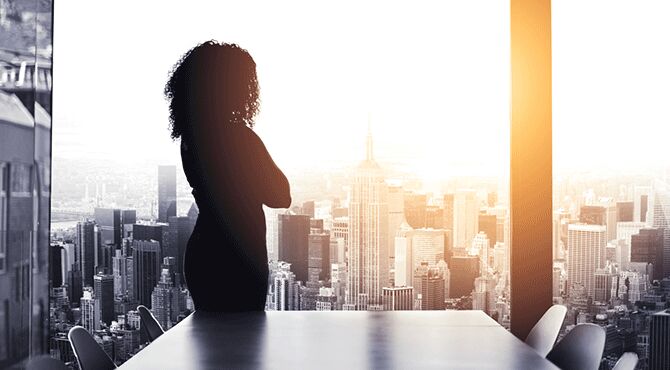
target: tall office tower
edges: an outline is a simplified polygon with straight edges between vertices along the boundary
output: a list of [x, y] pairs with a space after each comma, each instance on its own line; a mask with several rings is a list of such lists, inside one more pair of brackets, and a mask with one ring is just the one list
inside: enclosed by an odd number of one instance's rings
[[634, 192], [634, 196], [633, 200], [634, 204], [634, 217], [633, 222], [646, 222], [649, 209], [649, 197], [652, 190], [650, 186], [635, 186], [633, 192]]
[[411, 232], [411, 246], [412, 268], [416, 268], [422, 262], [428, 262], [429, 265], [434, 265], [441, 259], [445, 259], [444, 253], [445, 237], [444, 230], [424, 229], [418, 229]]
[[650, 263], [653, 267], [653, 273], [651, 277], [652, 280], [662, 280], [664, 276], [663, 264], [664, 250], [664, 230], [653, 228], [643, 228], [639, 230], [639, 234], [631, 235], [630, 262]]
[[115, 319], [114, 304], [114, 278], [112, 275], [98, 274], [94, 276], [94, 292], [95, 308], [99, 313], [98, 318], [107, 325], [111, 325], [111, 321]]
[[426, 208], [426, 215], [425, 220], [426, 218], [425, 226], [426, 228], [441, 229], [443, 228], [443, 209], [438, 206], [434, 205], [428, 205]]
[[499, 240], [497, 236], [498, 224], [498, 217], [494, 214], [478, 214], [478, 233], [484, 232], [488, 238], [492, 242], [490, 243], [494, 243]]
[[[404, 191], [402, 186], [393, 184], [388, 186], [388, 240], [393, 241], [400, 226], [405, 221], [404, 210]], [[389, 258], [395, 258], [395, 249], [393, 243], [389, 243]]]
[[127, 209], [125, 210], [121, 210], [121, 220], [122, 234], [122, 238], [132, 237], [132, 231], [133, 226], [137, 221], [136, 210]]
[[454, 256], [451, 260], [451, 264], [449, 265], [450, 273], [450, 287], [449, 285], [450, 298], [458, 298], [470, 295], [474, 288], [475, 279], [479, 276], [479, 260], [477, 256]]
[[173, 257], [165, 257], [162, 264], [160, 278], [157, 284], [151, 294], [151, 311], [164, 329], [169, 329], [176, 323], [179, 313], [179, 299], [180, 289], [175, 284], [175, 278], [174, 265], [175, 261]]
[[81, 321], [82, 325], [85, 329], [91, 333], [95, 330], [100, 330], [100, 323], [99, 310], [96, 310], [96, 302], [94, 298], [94, 294], [91, 287], [86, 287], [83, 291], [83, 295], [80, 300], [81, 316]]
[[63, 286], [65, 282], [64, 279], [66, 276], [65, 270], [65, 266], [67, 262], [67, 258], [66, 253], [64, 249], [61, 245], [56, 244], [52, 244], [49, 248], [49, 275], [51, 283], [51, 287], [59, 287]]
[[315, 204], [314, 200], [310, 200], [302, 203], [301, 209], [301, 213], [299, 214], [307, 215], [311, 218], [314, 218], [315, 212]]
[[382, 305], [382, 288], [389, 285], [388, 228], [388, 215], [387, 188], [380, 166], [373, 160], [372, 137], [368, 132], [366, 150], [366, 159], [362, 161], [354, 173], [351, 188], [349, 210], [349, 263], [347, 303], [356, 304], [358, 310], [367, 309], [367, 305]]
[[112, 274], [112, 258], [117, 250], [114, 245], [100, 245], [98, 249], [98, 254], [96, 264], [95, 273]]
[[426, 194], [417, 194], [409, 191], [404, 194], [404, 214], [407, 222], [413, 229], [424, 228], [426, 224], [426, 216], [427, 198]]
[[121, 250], [116, 250], [115, 255], [112, 259], [112, 272], [114, 279], [114, 292], [115, 296], [126, 296], [132, 301], [134, 298], [134, 265], [132, 256], [124, 256]]
[[606, 214], [607, 238], [608, 242], [616, 239], [617, 231], [617, 211], [615, 203], [611, 202], [605, 204]]
[[446, 193], [443, 198], [443, 227], [453, 232], [454, 218], [454, 193]]
[[491, 265], [494, 271], [500, 274], [506, 273], [509, 271], [508, 250], [506, 244], [499, 242], [494, 245], [493, 250], [493, 264]]
[[291, 271], [295, 274], [296, 280], [306, 282], [308, 278], [309, 237], [310, 227], [310, 217], [306, 215], [287, 214], [280, 214], [278, 220], [278, 260], [291, 264]]
[[395, 268], [394, 283], [395, 287], [402, 287], [411, 286], [414, 267], [412, 252], [412, 227], [404, 221], [399, 227], [394, 238], [394, 242], [395, 256], [394, 260]]
[[346, 255], [345, 243], [343, 238], [332, 239], [331, 237], [330, 242], [330, 248], [329, 246], [330, 254], [330, 264], [346, 264], [345, 254]]
[[133, 240], [137, 240], [148, 241], [152, 240], [156, 241], [160, 243], [162, 248], [168, 247], [169, 233], [169, 225], [161, 223], [139, 223], [134, 225], [133, 226]]
[[170, 216], [176, 216], [177, 212], [176, 205], [176, 167], [173, 165], [158, 165], [158, 222], [168, 222]]
[[161, 271], [161, 257], [160, 244], [156, 241], [148, 241], [134, 240], [132, 245], [133, 251], [133, 265], [134, 281], [135, 285], [134, 290], [134, 296], [139, 303], [151, 308], [151, 294], [159, 279]]
[[480, 270], [481, 274], [485, 274], [489, 271], [489, 267], [493, 265], [492, 256], [489, 252], [490, 246], [490, 241], [486, 234], [480, 231], [473, 239], [471, 248], [469, 254], [478, 256], [480, 263]]
[[554, 217], [552, 221], [552, 260], [558, 260], [563, 258], [562, 244], [560, 236], [561, 232], [561, 227], [560, 220], [556, 217], [556, 213], [554, 213]]
[[617, 214], [616, 218], [617, 222], [633, 222], [634, 218], [634, 201], [622, 201], [616, 203], [616, 214]]
[[80, 303], [80, 299], [83, 294], [83, 280], [82, 275], [79, 264], [73, 264], [71, 269], [68, 274], [68, 298], [69, 296], [71, 306], [78, 306]]
[[123, 237], [123, 226], [121, 218], [121, 209], [101, 208], [94, 208], [94, 219], [100, 231], [101, 237], [101, 245], [115, 245], [117, 248], [121, 246], [121, 241]]
[[595, 270], [604, 268], [605, 264], [606, 230], [606, 225], [570, 224], [568, 227], [568, 260], [567, 264], [568, 274], [568, 290], [572, 289], [573, 284], [580, 284], [584, 286], [587, 297], [594, 297], [595, 291]]
[[392, 311], [413, 310], [414, 300], [414, 295], [412, 287], [384, 287], [382, 291], [384, 306], [384, 311]]
[[314, 282], [323, 281], [328, 281], [330, 278], [330, 268], [331, 264], [330, 259], [330, 233], [319, 232], [321, 233], [313, 233], [308, 235], [308, 281]]
[[163, 246], [164, 256], [174, 257], [176, 261], [174, 273], [178, 276], [178, 280], [177, 285], [181, 285], [185, 283], [183, 272], [183, 260], [187, 245], [191, 235], [194, 229], [196, 220], [191, 217], [185, 216], [174, 216], [169, 218], [167, 249]]
[[272, 284], [271, 288], [272, 292], [272, 297], [271, 301], [273, 310], [278, 311], [282, 311], [297, 310], [299, 306], [295, 298], [297, 294], [294, 290], [296, 289], [296, 276], [291, 270], [291, 264], [283, 262], [278, 262], [277, 269], [273, 273]]
[[670, 310], [664, 310], [650, 315], [649, 332], [649, 370], [665, 370], [670, 369]]
[[477, 226], [479, 210], [476, 194], [474, 190], [461, 189], [456, 191], [454, 198], [454, 224], [453, 228], [454, 250], [462, 252], [469, 247], [473, 239], [477, 232]]
[[597, 302], [608, 303], [611, 297], [612, 280], [615, 275], [611, 270], [607, 269], [598, 269], [595, 273], [594, 280], [595, 278], [595, 288], [593, 300]]
[[561, 297], [561, 268], [556, 266], [553, 267], [552, 284], [552, 297], [555, 298]]
[[606, 225], [606, 208], [602, 206], [592, 205], [585, 205], [580, 208], [579, 221], [581, 223], [593, 225]]
[[652, 208], [650, 211], [652, 220], [647, 219], [647, 222], [651, 221], [652, 227], [663, 230], [663, 244], [662, 263], [659, 262], [659, 266], [654, 268], [654, 270], [660, 270], [660, 276], [665, 277], [670, 277], [670, 191], [662, 190], [654, 190], [653, 197]]
[[263, 206], [266, 222], [266, 242], [268, 253], [268, 259], [272, 261], [278, 261], [278, 222], [279, 214], [285, 213], [285, 209], [275, 209]]
[[444, 276], [440, 273], [439, 269], [433, 266], [428, 269], [426, 273], [421, 276], [421, 310], [445, 310], [445, 281]]
[[333, 223], [331, 231], [331, 239], [343, 238], [346, 248], [348, 248], [349, 222], [349, 216], [342, 216], [333, 218]]
[[95, 222], [91, 221], [82, 221], [77, 223], [76, 230], [76, 252], [79, 269], [82, 273], [82, 277], [83, 285], [88, 286], [92, 286], [95, 272], [96, 259], [98, 246], [98, 231]]
[[472, 296], [473, 310], [481, 310], [489, 314], [491, 314], [496, 311], [496, 294], [495, 290], [496, 286], [496, 279], [489, 275], [477, 277], [475, 280]]

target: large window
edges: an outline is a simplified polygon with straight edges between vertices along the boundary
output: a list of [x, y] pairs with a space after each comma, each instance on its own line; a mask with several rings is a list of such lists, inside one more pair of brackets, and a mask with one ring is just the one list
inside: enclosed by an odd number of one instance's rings
[[667, 218], [669, 214], [666, 139], [670, 133], [668, 103], [670, 96], [670, 53], [666, 47], [670, 33], [670, 26], [666, 20], [670, 12], [670, 7], [662, 2], [557, 1], [553, 3], [552, 30], [553, 45], [554, 179], [554, 301], [568, 305], [569, 312], [564, 333], [579, 323], [594, 322], [607, 328], [608, 344], [604, 352], [603, 366], [611, 366], [623, 351], [637, 352], [641, 360], [639, 369], [668, 367], [660, 360], [663, 350], [653, 345], [662, 338], [652, 330], [658, 319], [658, 312], [668, 307], [668, 288], [670, 284], [670, 249]]

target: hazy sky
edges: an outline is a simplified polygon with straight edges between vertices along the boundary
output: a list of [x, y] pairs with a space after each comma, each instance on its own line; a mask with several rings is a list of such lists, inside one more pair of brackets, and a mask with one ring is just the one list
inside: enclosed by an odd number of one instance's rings
[[[262, 103], [256, 129], [280, 166], [295, 169], [347, 165], [363, 158], [368, 115], [372, 123], [376, 154], [380, 161], [403, 164], [422, 176], [436, 178], [457, 174], [498, 174], [507, 173], [509, 136], [509, 1], [444, 1], [380, 2], [346, 1], [333, 2], [177, 1], [145, 2], [131, 1], [97, 2], [69, 0], [55, 6], [54, 63], [54, 157], [169, 163], [179, 161], [178, 145], [169, 139], [166, 103], [161, 93], [171, 67], [184, 52], [199, 42], [211, 39], [237, 43], [250, 51], [258, 66]], [[665, 161], [670, 119], [670, 54], [667, 47], [670, 30], [668, 5], [657, 2], [563, 1], [553, 3], [554, 115], [555, 163], [566, 166], [623, 163], [630, 166], [644, 160]]]

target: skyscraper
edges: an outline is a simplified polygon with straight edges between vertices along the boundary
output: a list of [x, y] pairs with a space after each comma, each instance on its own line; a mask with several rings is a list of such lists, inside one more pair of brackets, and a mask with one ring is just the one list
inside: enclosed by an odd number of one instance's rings
[[278, 238], [278, 260], [291, 264], [291, 270], [295, 275], [296, 280], [306, 282], [308, 278], [309, 238], [310, 226], [310, 217], [307, 215], [298, 215], [286, 213], [278, 215], [278, 229], [279, 233]]
[[88, 331], [92, 333], [95, 330], [100, 330], [100, 323], [99, 310], [96, 310], [96, 303], [93, 294], [93, 287], [88, 287], [83, 290], [83, 295], [80, 300], [81, 314], [81, 322], [83, 327]]
[[160, 265], [161, 261], [160, 246], [157, 241], [141, 241], [135, 240], [132, 245], [133, 249], [134, 277], [135, 289], [135, 297], [140, 304], [151, 307], [151, 294], [159, 279], [161, 271]]
[[382, 305], [382, 288], [389, 285], [389, 264], [387, 239], [388, 235], [388, 216], [387, 187], [380, 166], [373, 160], [372, 135], [368, 132], [366, 151], [366, 158], [356, 169], [353, 175], [349, 208], [349, 265], [347, 303], [356, 305], [358, 309], [362, 309], [368, 305]]
[[94, 291], [95, 309], [99, 312], [98, 316], [100, 320], [110, 326], [111, 321], [115, 319], [114, 304], [114, 279], [112, 275], [98, 274], [94, 276]]
[[653, 274], [651, 278], [657, 280], [663, 279], [664, 275], [663, 263], [664, 251], [664, 230], [653, 228], [644, 228], [639, 230], [639, 233], [631, 236], [631, 255], [630, 262], [652, 263], [653, 267]]
[[443, 219], [444, 217], [443, 223], [443, 227], [447, 229], [452, 231], [453, 236], [454, 218], [454, 193], [446, 193], [443, 198]]
[[390, 311], [413, 310], [414, 302], [414, 295], [412, 287], [384, 287], [382, 290], [383, 299], [384, 303], [384, 310]]
[[454, 250], [458, 250], [462, 251], [470, 246], [473, 238], [477, 232], [477, 226], [479, 210], [475, 190], [462, 189], [455, 192], [454, 200], [454, 223], [453, 230]]
[[440, 259], [444, 259], [444, 253], [445, 235], [444, 230], [426, 229], [420, 229], [411, 231], [411, 246], [412, 268], [418, 267], [421, 262], [428, 262], [431, 266], [436, 264]]
[[649, 332], [649, 370], [666, 370], [670, 368], [670, 310], [664, 310], [650, 315]]
[[120, 296], [127, 296], [130, 301], [134, 300], [134, 265], [132, 256], [124, 256], [121, 250], [116, 250], [115, 255], [112, 259], [112, 272], [114, 279], [114, 294]]
[[498, 239], [497, 235], [498, 221], [498, 217], [494, 214], [478, 214], [478, 232], [484, 232], [493, 245]]
[[93, 277], [95, 273], [95, 269], [98, 244], [98, 231], [95, 222], [91, 221], [82, 221], [77, 223], [76, 230], [76, 246], [77, 262], [82, 273], [82, 277], [83, 285], [88, 286], [93, 286]]
[[463, 296], [469, 296], [473, 290], [475, 280], [479, 275], [479, 260], [477, 256], [455, 256], [451, 258], [451, 263], [449, 266], [450, 271], [449, 292], [451, 298], [459, 298]]
[[634, 205], [634, 222], [646, 222], [649, 209], [649, 197], [651, 193], [651, 186], [634, 186], [634, 200], [633, 198]]
[[633, 222], [634, 216], [634, 202], [630, 201], [626, 201], [624, 202], [617, 202], [616, 205], [617, 218], [617, 222]]
[[[404, 208], [404, 192], [402, 186], [396, 184], [388, 186], [388, 240], [393, 241], [400, 226], [405, 221]], [[395, 253], [395, 249], [392, 241], [389, 245], [389, 257], [394, 259]]]
[[408, 223], [403, 222], [398, 229], [394, 239], [395, 255], [394, 262], [395, 266], [394, 285], [397, 287], [404, 287], [411, 286], [414, 267], [412, 252], [412, 228]]
[[568, 227], [568, 262], [567, 266], [568, 274], [568, 290], [572, 289], [573, 284], [583, 284], [587, 297], [595, 297], [595, 271], [605, 267], [606, 227], [604, 225], [570, 224]]
[[317, 233], [311, 233], [308, 237], [308, 280], [313, 282], [322, 281], [328, 281], [330, 277], [330, 234], [326, 232], [321, 232]]
[[180, 291], [175, 284], [175, 280], [174, 265], [175, 261], [174, 257], [164, 257], [161, 269], [160, 278], [151, 295], [151, 311], [164, 329], [169, 329], [176, 323], [179, 312], [179, 298]]
[[123, 232], [121, 216], [121, 209], [101, 208], [94, 208], [94, 218], [100, 231], [101, 237], [101, 245], [115, 245], [117, 248], [121, 246], [121, 241], [123, 237]]
[[647, 222], [651, 221], [651, 223], [654, 228], [661, 229], [663, 233], [663, 250], [661, 254], [662, 258], [662, 263], [658, 263], [659, 266], [653, 269], [662, 271], [659, 271], [660, 276], [665, 277], [670, 276], [670, 191], [662, 188], [660, 189], [655, 189], [653, 195], [652, 208], [650, 211], [652, 220], [647, 220]]
[[176, 167], [173, 165], [160, 165], [158, 168], [158, 222], [168, 222], [170, 216], [176, 216]]

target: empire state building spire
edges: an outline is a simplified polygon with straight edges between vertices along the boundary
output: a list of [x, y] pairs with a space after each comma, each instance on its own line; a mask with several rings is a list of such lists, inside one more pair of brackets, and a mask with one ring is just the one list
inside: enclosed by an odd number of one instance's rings
[[373, 161], [373, 145], [371, 129], [371, 119], [369, 114], [368, 117], [368, 128], [366, 144], [366, 161]]

